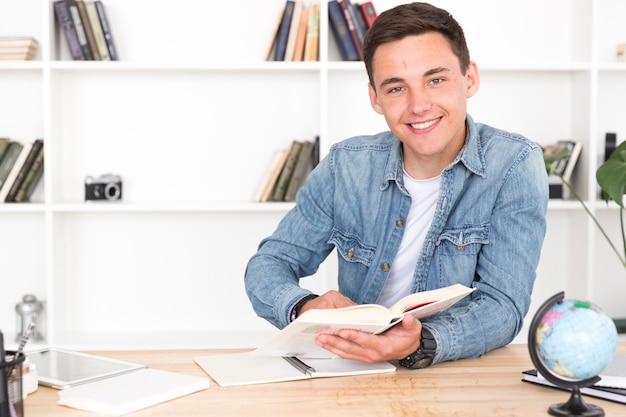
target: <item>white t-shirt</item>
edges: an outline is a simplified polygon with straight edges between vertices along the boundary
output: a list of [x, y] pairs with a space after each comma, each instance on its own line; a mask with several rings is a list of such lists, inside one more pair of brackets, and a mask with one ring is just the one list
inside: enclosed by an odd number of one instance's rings
[[417, 180], [412, 178], [404, 171], [404, 184], [412, 199], [411, 205], [408, 216], [405, 222], [405, 230], [396, 257], [392, 263], [388, 278], [376, 303], [389, 307], [401, 298], [412, 292], [415, 270], [417, 262], [422, 250], [424, 240], [432, 222], [439, 194], [440, 182], [440, 176], [425, 180]]

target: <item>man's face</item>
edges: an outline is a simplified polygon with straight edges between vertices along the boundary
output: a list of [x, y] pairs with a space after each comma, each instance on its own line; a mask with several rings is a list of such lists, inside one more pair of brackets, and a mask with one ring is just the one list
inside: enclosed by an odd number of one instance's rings
[[368, 86], [372, 106], [376, 112], [383, 114], [390, 129], [403, 142], [404, 162], [405, 170], [416, 179], [430, 178], [438, 175], [455, 157], [463, 145], [465, 136], [466, 100], [477, 91], [479, 83], [478, 71], [473, 61], [468, 67], [465, 75], [462, 74], [458, 58], [452, 51], [446, 39], [440, 33], [431, 32], [416, 36], [411, 36], [379, 46], [374, 54], [372, 68], [374, 86]]

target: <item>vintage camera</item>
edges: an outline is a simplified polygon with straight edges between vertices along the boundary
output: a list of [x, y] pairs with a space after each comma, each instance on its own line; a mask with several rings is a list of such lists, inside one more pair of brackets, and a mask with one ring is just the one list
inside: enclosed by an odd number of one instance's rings
[[105, 174], [98, 177], [89, 176], [85, 178], [85, 201], [117, 201], [122, 199], [122, 181], [119, 175]]

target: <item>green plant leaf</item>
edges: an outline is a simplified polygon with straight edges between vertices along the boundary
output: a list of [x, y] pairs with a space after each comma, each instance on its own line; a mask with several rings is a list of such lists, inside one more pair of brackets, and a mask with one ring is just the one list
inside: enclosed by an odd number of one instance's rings
[[602, 164], [598, 169], [596, 173], [596, 179], [604, 193], [606, 201], [612, 199], [622, 208], [624, 208], [623, 196], [626, 191], [626, 141], [620, 144], [611, 154], [607, 161]]

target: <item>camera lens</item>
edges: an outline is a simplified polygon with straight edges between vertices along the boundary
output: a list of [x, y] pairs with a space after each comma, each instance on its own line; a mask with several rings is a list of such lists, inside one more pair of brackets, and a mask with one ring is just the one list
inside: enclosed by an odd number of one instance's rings
[[108, 183], [105, 188], [105, 198], [108, 200], [116, 200], [120, 198], [121, 192], [120, 186], [116, 183]]

